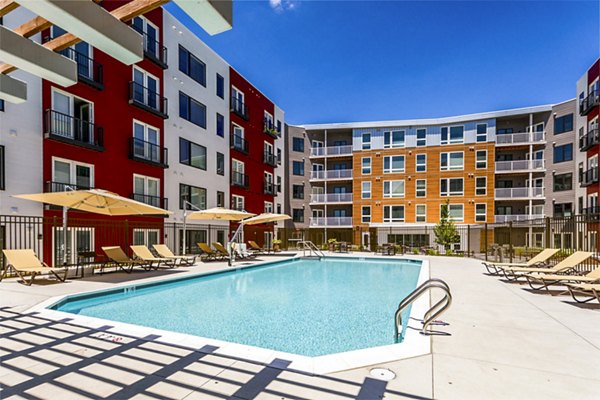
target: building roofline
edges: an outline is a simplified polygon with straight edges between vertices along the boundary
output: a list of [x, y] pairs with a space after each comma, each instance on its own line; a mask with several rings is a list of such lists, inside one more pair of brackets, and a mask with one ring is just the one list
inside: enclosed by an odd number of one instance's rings
[[543, 105], [503, 110], [455, 116], [435, 118], [399, 120], [382, 121], [360, 122], [337, 123], [309, 124], [295, 125], [307, 130], [338, 129], [382, 128], [390, 127], [405, 126], [437, 125], [461, 122], [463, 121], [480, 120], [494, 118], [507, 117], [516, 115], [543, 112], [548, 112], [552, 110], [553, 104]]

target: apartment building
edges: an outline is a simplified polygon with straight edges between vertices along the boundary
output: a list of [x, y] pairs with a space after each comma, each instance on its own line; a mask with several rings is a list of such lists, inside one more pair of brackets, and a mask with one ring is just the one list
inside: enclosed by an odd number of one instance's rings
[[310, 210], [309, 206], [310, 196], [310, 187], [306, 174], [305, 165], [308, 161], [308, 157], [310, 146], [305, 130], [300, 127], [292, 126], [285, 124], [285, 177], [287, 185], [285, 187], [285, 213], [293, 218], [286, 221], [285, 228], [299, 231], [308, 228], [309, 224]]

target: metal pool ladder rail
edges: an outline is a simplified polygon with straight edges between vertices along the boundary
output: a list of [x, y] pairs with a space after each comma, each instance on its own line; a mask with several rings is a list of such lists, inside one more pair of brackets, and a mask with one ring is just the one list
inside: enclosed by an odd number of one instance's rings
[[309, 256], [311, 256], [314, 252], [314, 256], [319, 257], [325, 257], [325, 254], [311, 241], [302, 241], [298, 243], [298, 244], [302, 246], [303, 252], [303, 256], [306, 256], [306, 251], [309, 251]]
[[400, 302], [395, 314], [395, 342], [398, 343], [403, 329], [402, 311], [416, 300], [423, 294], [434, 288], [441, 289], [444, 293], [444, 297], [432, 306], [425, 314], [422, 322], [423, 326], [421, 330], [421, 334], [426, 334], [428, 326], [434, 322], [436, 318], [446, 311], [451, 304], [452, 298], [449, 287], [442, 279], [429, 279], [415, 289], [406, 297]]

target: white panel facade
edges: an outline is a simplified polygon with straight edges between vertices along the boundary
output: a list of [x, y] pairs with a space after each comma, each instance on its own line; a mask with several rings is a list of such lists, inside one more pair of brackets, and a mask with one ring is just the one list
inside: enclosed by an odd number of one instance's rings
[[577, 81], [576, 88], [576, 110], [574, 118], [575, 128], [575, 137], [576, 139], [573, 147], [576, 171], [578, 172], [574, 182], [576, 200], [575, 205], [577, 214], [582, 213], [582, 208], [586, 208], [588, 205], [586, 195], [587, 197], [587, 188], [580, 185], [579, 170], [581, 165], [584, 171], [585, 170], [587, 161], [587, 152], [579, 150], [579, 138], [582, 133], [585, 134], [588, 130], [587, 116], [582, 116], [579, 112], [579, 105], [583, 97], [587, 96], [588, 88], [588, 77], [587, 72]]
[[[285, 157], [285, 112], [276, 105], [274, 105], [274, 119], [277, 127], [281, 126], [280, 135], [275, 141], [275, 154], [281, 157], [278, 160], [278, 165], [275, 169], [275, 182], [280, 184], [277, 188], [274, 204], [274, 212], [279, 212], [283, 213], [284, 211], [285, 198], [284, 197], [286, 188], [285, 169], [286, 162]], [[280, 222], [276, 225], [283, 228], [285, 222]]]

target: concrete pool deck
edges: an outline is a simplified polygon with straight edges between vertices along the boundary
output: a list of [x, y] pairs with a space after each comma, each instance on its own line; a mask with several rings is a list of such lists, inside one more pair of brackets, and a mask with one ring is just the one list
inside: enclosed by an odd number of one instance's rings
[[[243, 356], [216, 354], [213, 347], [193, 348], [161, 344], [160, 338], [123, 335], [116, 338], [105, 332], [80, 325], [72, 321], [50, 321], [37, 314], [23, 315], [26, 310], [55, 296], [110, 287], [123, 282], [144, 281], [225, 268], [225, 263], [209, 263], [189, 268], [127, 275], [123, 273], [109, 274], [71, 281], [66, 284], [44, 283], [26, 287], [11, 279], [0, 282], [0, 328], [3, 337], [0, 343], [2, 362], [0, 369], [1, 398], [27, 398], [52, 399], [99, 398], [120, 399], [137, 398], [208, 399], [212, 398], [319, 399], [435, 398], [440, 399], [494, 398], [561, 399], [597, 399], [600, 391], [600, 304], [579, 305], [569, 297], [532, 293], [523, 286], [502, 282], [499, 278], [484, 275], [480, 261], [469, 258], [416, 257], [430, 260], [431, 277], [444, 279], [451, 286], [454, 302], [442, 319], [451, 325], [434, 328], [447, 332], [450, 336], [431, 336], [432, 354], [382, 364], [397, 375], [392, 381], [377, 380], [368, 373], [375, 365], [326, 375], [315, 375], [289, 370], [287, 360], [277, 359], [265, 365], [245, 360]], [[263, 259], [274, 260], [280, 257], [269, 256]]]

